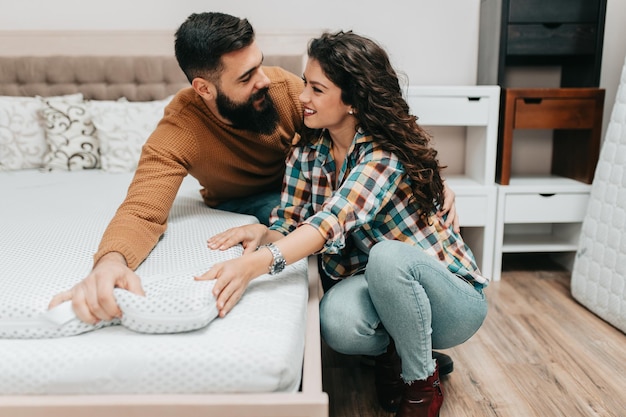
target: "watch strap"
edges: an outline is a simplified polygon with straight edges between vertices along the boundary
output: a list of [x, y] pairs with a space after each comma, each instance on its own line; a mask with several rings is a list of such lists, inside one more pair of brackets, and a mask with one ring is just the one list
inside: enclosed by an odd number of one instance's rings
[[285, 268], [286, 264], [285, 258], [279, 248], [273, 243], [262, 245], [258, 247], [260, 248], [265, 247], [269, 249], [273, 257], [273, 261], [269, 268], [269, 275], [275, 275], [281, 272]]

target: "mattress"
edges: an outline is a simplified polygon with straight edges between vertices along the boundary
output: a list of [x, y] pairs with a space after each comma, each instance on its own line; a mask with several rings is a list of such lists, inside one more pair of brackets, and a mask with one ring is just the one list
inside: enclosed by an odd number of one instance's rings
[[625, 62], [611, 117], [601, 151], [592, 186], [588, 210], [583, 221], [579, 246], [574, 263], [571, 284], [571, 291], [574, 298], [600, 317], [626, 333], [626, 62]]
[[[143, 394], [293, 392], [299, 390], [304, 348], [306, 308], [308, 294], [307, 265], [305, 259], [288, 267], [277, 276], [264, 275], [252, 281], [241, 300], [225, 318], [217, 318], [198, 330], [173, 334], [143, 334], [120, 325], [112, 325], [83, 332], [74, 336], [0, 339], [0, 394]], [[81, 280], [91, 270], [92, 258], [104, 229], [125, 195], [132, 174], [112, 174], [98, 171], [44, 173], [34, 170], [0, 173], [0, 299], [0, 330], [32, 325], [45, 313], [51, 297]], [[241, 248], [237, 247], [224, 251], [211, 251], [206, 246], [206, 238], [227, 228], [255, 222], [253, 217], [209, 209], [201, 201], [198, 182], [190, 176], [184, 180], [171, 212], [166, 233], [147, 259], [136, 271], [146, 285], [193, 276], [208, 269], [213, 263], [241, 255]]]

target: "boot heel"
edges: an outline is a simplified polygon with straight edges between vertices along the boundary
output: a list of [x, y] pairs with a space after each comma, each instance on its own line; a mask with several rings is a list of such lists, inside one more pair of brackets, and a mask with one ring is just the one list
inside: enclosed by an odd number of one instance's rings
[[438, 366], [436, 366], [434, 373], [424, 381], [415, 381], [410, 384], [405, 384], [405, 391], [397, 413], [395, 417], [438, 417], [443, 402], [444, 396], [443, 388], [440, 382]]
[[391, 339], [386, 353], [375, 357], [375, 384], [378, 400], [380, 405], [385, 411], [392, 412], [397, 411], [401, 401], [404, 390], [404, 383], [401, 378], [401, 360], [396, 351], [394, 342]]

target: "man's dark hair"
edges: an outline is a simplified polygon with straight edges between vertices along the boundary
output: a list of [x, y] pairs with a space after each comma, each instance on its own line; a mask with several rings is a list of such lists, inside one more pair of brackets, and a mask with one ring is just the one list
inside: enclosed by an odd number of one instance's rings
[[190, 82], [197, 76], [215, 81], [222, 69], [221, 58], [224, 54], [238, 50], [248, 46], [254, 41], [254, 31], [247, 19], [241, 19], [227, 14], [212, 12], [191, 14], [184, 23], [180, 26], [175, 35], [175, 54], [179, 65]]

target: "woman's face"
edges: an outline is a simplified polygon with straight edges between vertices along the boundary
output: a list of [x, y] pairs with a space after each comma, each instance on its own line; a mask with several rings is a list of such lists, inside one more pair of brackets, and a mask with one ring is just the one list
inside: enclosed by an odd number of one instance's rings
[[341, 98], [341, 89], [326, 77], [318, 61], [310, 58], [307, 63], [305, 68], [304, 75], [305, 87], [299, 98], [303, 105], [304, 109], [304, 124], [308, 127], [314, 129], [325, 128], [332, 132], [335, 131], [350, 128], [353, 135], [356, 121], [355, 117], [347, 113], [351, 110], [351, 106], [344, 104]]

